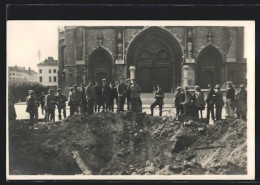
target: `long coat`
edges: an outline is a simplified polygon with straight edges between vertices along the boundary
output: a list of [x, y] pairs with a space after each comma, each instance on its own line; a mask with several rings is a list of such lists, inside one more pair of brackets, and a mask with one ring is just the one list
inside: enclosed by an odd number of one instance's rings
[[236, 113], [239, 115], [246, 115], [247, 111], [247, 91], [245, 90], [241, 90], [237, 93], [236, 98]]
[[215, 94], [215, 105], [216, 107], [220, 107], [224, 106], [224, 104], [223, 95], [221, 91], [217, 91]]
[[197, 92], [196, 90], [195, 95], [195, 107], [200, 108], [198, 109], [202, 109], [206, 108], [204, 107], [205, 105], [204, 96], [202, 92], [200, 91]]

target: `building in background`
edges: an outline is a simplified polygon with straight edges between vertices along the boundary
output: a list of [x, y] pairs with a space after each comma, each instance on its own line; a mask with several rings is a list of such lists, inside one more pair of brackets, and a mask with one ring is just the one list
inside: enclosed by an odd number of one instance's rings
[[42, 62], [37, 65], [38, 67], [38, 80], [42, 85], [51, 87], [54, 90], [56, 90], [58, 85], [58, 75], [57, 77], [58, 69], [58, 62], [56, 59], [55, 61], [53, 57], [48, 57], [48, 59], [46, 59]]
[[15, 82], [38, 82], [38, 73], [33, 70], [32, 71], [30, 67], [29, 66], [28, 70], [24, 67], [20, 67], [16, 65], [14, 67], [10, 66], [9, 68], [8, 66], [9, 80], [10, 83]]
[[59, 29], [59, 70], [58, 75], [60, 88], [67, 89], [74, 84], [79, 85], [88, 81], [88, 80], [99, 81], [103, 78], [107, 78], [110, 81], [118, 80], [122, 77], [127, 78], [135, 78], [142, 88], [142, 92], [146, 92], [150, 93], [156, 88], [156, 84], [160, 83], [165, 92], [170, 92], [180, 85], [193, 87], [198, 84], [201, 88], [207, 88], [208, 83], [214, 85], [218, 84], [222, 85], [227, 81], [231, 81], [236, 85], [242, 83], [246, 83], [246, 60], [244, 57], [244, 27], [204, 26], [169, 26], [161, 27], [153, 26], [149, 27], [133, 26], [127, 26], [123, 27], [111, 26], [90, 27], [82, 26], [66, 26]]

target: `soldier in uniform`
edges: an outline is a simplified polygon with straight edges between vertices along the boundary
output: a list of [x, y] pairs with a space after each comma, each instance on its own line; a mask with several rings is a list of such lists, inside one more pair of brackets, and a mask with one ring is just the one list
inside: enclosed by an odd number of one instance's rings
[[229, 117], [233, 117], [234, 115], [233, 109], [235, 101], [235, 89], [233, 87], [232, 82], [228, 81], [227, 84], [228, 88], [227, 86], [226, 102], [226, 113], [227, 115], [225, 116]]
[[247, 113], [247, 90], [246, 92], [244, 84], [241, 84], [240, 87], [240, 89], [236, 95], [236, 110], [237, 118], [239, 118], [246, 119]]
[[63, 110], [63, 115], [65, 119], [66, 117], [66, 104], [67, 98], [63, 93], [62, 95], [62, 91], [60, 87], [58, 90], [58, 95], [56, 96], [57, 100], [58, 114], [59, 114], [58, 117], [60, 121], [62, 117], [61, 113], [61, 110]]
[[46, 95], [45, 92], [42, 92], [41, 96], [39, 98], [39, 104], [41, 105], [41, 109], [43, 115], [44, 113], [44, 104], [45, 104], [44, 100]]
[[94, 102], [95, 96], [93, 82], [91, 81], [89, 81], [89, 85], [87, 86], [85, 91], [87, 103], [87, 113], [89, 114], [93, 114]]
[[55, 110], [57, 102], [55, 101], [57, 100], [55, 95], [53, 94], [53, 90], [49, 89], [48, 94], [45, 98], [45, 107], [47, 111], [46, 120], [47, 121], [51, 121], [55, 122]]
[[81, 113], [85, 113], [84, 114], [87, 112], [87, 103], [85, 91], [85, 86], [83, 83], [81, 86], [81, 98], [80, 105]]
[[126, 82], [127, 88], [127, 93], [126, 97], [127, 103], [127, 110], [130, 110], [131, 104], [130, 89], [131, 84], [131, 80], [129, 77]]
[[117, 88], [119, 84], [118, 81], [115, 81], [114, 92], [112, 93], [114, 93], [117, 106], [117, 109], [119, 109], [119, 108], [118, 105], [119, 107], [118, 101], [118, 97]]
[[71, 100], [72, 98], [72, 93], [74, 89], [73, 87], [70, 87], [70, 89], [68, 97], [68, 106], [70, 106], [70, 115], [71, 117], [74, 113], [74, 111], [75, 107], [74, 109], [73, 104]]
[[26, 105], [27, 103], [26, 112], [28, 112], [30, 116], [29, 121], [29, 128], [31, 129], [33, 125], [35, 116], [36, 111], [35, 113], [35, 111], [36, 107], [38, 110], [38, 106], [39, 105], [35, 104], [35, 96], [33, 94], [33, 90], [29, 90], [28, 93], [29, 94], [26, 99]]
[[196, 86], [195, 89], [195, 97], [194, 95], [195, 99], [194, 103], [195, 107], [195, 117], [198, 117], [199, 119], [199, 111], [200, 113], [201, 119], [203, 118], [202, 113], [202, 112], [205, 108], [205, 105], [204, 96], [199, 86]]
[[71, 98], [70, 100], [73, 106], [71, 107], [73, 107], [72, 114], [72, 116], [75, 112], [78, 113], [79, 105], [80, 107], [81, 96], [81, 92], [78, 90], [77, 85], [72, 86], [74, 87], [74, 89], [71, 94]]
[[111, 94], [110, 92], [109, 103], [109, 111], [115, 112], [114, 111], [114, 99], [116, 99], [117, 95], [117, 90], [115, 86], [114, 86], [112, 82], [111, 82], [109, 86], [110, 86], [111, 92], [110, 90]]
[[222, 110], [222, 108], [224, 105], [223, 95], [221, 91], [220, 90], [220, 86], [218, 83], [215, 87], [216, 90], [215, 95], [215, 99], [214, 97], [215, 101], [214, 101], [216, 108], [216, 120], [221, 120]]
[[117, 88], [118, 97], [118, 101], [119, 107], [118, 111], [124, 111], [125, 97], [126, 99], [127, 91], [127, 86], [124, 82], [124, 79], [122, 78], [121, 77], [120, 82]]
[[132, 85], [131, 85], [129, 90], [130, 94], [131, 104], [131, 110], [134, 112], [138, 112], [139, 110], [140, 105], [139, 104], [140, 95], [141, 89], [139, 85], [137, 84], [135, 79], [132, 79]]
[[210, 85], [212, 84], [208, 84], [208, 92], [206, 100], [207, 106], [207, 117], [208, 121], [210, 118], [210, 113], [211, 115], [211, 119], [213, 120], [215, 119], [214, 112], [214, 102], [215, 92], [212, 86]]
[[180, 87], [178, 87], [177, 90], [177, 92], [175, 96], [175, 100], [174, 104], [175, 102], [176, 111], [176, 115], [182, 115], [184, 111], [183, 109], [183, 105], [180, 103], [185, 101], [185, 97], [183, 93], [181, 92], [182, 88]]
[[183, 104], [184, 106], [184, 114], [187, 116], [192, 116], [193, 104], [193, 96], [189, 90], [189, 88], [187, 87], [185, 87], [185, 91], [184, 96], [185, 94], [185, 100]]
[[109, 98], [111, 91], [111, 90], [108, 84], [107, 85], [107, 81], [106, 79], [102, 79], [102, 84], [103, 82], [102, 87], [102, 101], [103, 111], [106, 110], [104, 111], [108, 111], [109, 105]]
[[157, 87], [157, 89], [154, 94], [155, 102], [151, 104], [150, 108], [151, 110], [151, 115], [153, 115], [153, 111], [154, 107], [157, 107], [155, 106], [159, 105], [159, 115], [162, 116], [162, 110], [164, 103], [163, 98], [164, 100], [164, 93], [162, 89], [161, 88], [160, 84], [158, 84]]
[[100, 112], [101, 102], [102, 104], [101, 99], [102, 93], [102, 89], [100, 85], [100, 82], [96, 82], [96, 85], [94, 87], [94, 111], [97, 112], [97, 111]]

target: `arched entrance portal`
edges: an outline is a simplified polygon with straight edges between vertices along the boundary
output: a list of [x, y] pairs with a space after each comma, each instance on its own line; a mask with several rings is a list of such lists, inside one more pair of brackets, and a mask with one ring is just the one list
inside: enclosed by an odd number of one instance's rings
[[88, 79], [90, 80], [102, 82], [100, 81], [104, 78], [105, 78], [110, 81], [112, 76], [112, 57], [108, 51], [101, 47], [100, 47], [96, 49], [90, 54], [89, 61], [89, 74]]
[[206, 47], [199, 53], [199, 54], [197, 58], [198, 70], [198, 83], [201, 88], [207, 88], [207, 86], [209, 83], [213, 85], [220, 84], [221, 82], [221, 72], [223, 61], [223, 57], [221, 53], [218, 49], [211, 45], [210, 45]]
[[[136, 66], [136, 78], [142, 89], [142, 92], [153, 92], [153, 91], [158, 83], [162, 85], [162, 89], [166, 92], [169, 92], [176, 87], [180, 83], [181, 79], [181, 72], [182, 50], [180, 45], [176, 39], [171, 33], [164, 29], [157, 27], [149, 27], [137, 35], [131, 43], [128, 49], [126, 58], [128, 67], [131, 66]], [[128, 75], [129, 77], [129, 70]]]

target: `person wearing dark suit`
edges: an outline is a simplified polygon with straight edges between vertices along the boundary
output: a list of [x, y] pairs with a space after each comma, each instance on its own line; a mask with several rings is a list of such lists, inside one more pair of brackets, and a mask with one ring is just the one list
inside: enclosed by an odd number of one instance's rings
[[207, 118], [209, 121], [210, 117], [210, 113], [211, 115], [211, 119], [214, 120], [215, 120], [214, 111], [214, 100], [215, 92], [211, 85], [212, 84], [208, 84], [208, 92], [206, 100], [207, 106]]
[[215, 101], [216, 111], [216, 120], [221, 120], [222, 110], [222, 108], [224, 105], [223, 95], [221, 91], [220, 90], [220, 86], [218, 83], [215, 87], [216, 92], [215, 95], [215, 99], [214, 103]]
[[108, 111], [109, 105], [109, 99], [111, 91], [111, 89], [107, 83], [107, 80], [106, 79], [102, 79], [103, 84], [102, 87], [102, 101], [103, 111]]

